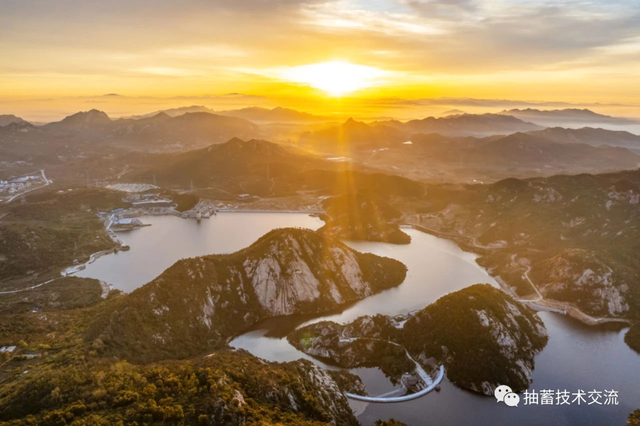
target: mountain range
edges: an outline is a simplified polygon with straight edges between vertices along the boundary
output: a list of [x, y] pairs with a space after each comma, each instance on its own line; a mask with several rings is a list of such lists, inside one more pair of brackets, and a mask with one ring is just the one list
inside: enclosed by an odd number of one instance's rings
[[438, 133], [447, 136], [474, 136], [479, 137], [500, 134], [509, 134], [517, 132], [524, 132], [543, 129], [539, 125], [524, 121], [517, 118], [498, 114], [455, 114], [438, 118], [432, 117], [416, 120], [412, 120], [405, 123], [394, 120], [383, 122], [377, 124], [385, 124], [408, 133]]
[[[377, 168], [414, 179], [456, 182], [478, 180], [497, 180], [510, 176], [524, 177], [564, 173], [601, 172], [636, 168], [640, 163], [640, 156], [635, 151], [640, 150], [639, 137], [627, 132], [617, 132], [600, 129], [567, 129], [557, 128], [511, 133], [505, 136], [495, 135], [481, 138], [468, 136], [449, 136], [436, 133], [409, 133], [401, 130], [402, 123], [363, 123], [351, 119], [341, 125], [303, 134], [300, 143], [304, 147], [349, 158], [356, 164]], [[480, 120], [492, 121], [495, 117], [478, 116]], [[459, 116], [460, 121], [470, 117]], [[519, 120], [510, 117], [508, 121]]]
[[624, 125], [639, 124], [639, 121], [626, 118], [616, 117], [597, 113], [588, 109], [582, 109], [570, 108], [566, 109], [544, 110], [529, 108], [525, 109], [518, 109], [504, 110], [498, 114], [512, 116], [522, 120], [549, 127], [567, 125], [571, 126], [582, 125], [609, 124], [614, 125]]
[[[214, 114], [206, 106], [192, 106], [165, 111], [135, 119], [112, 119], [104, 112], [97, 110], [76, 113], [60, 121], [37, 127], [21, 122], [0, 127], [0, 150], [6, 165], [33, 164], [30, 168], [63, 165], [75, 160], [92, 157], [99, 160], [133, 152], [167, 152], [195, 150], [235, 138], [249, 140], [267, 137], [280, 141], [279, 132], [291, 132], [306, 126], [318, 129], [301, 133], [297, 141], [284, 139], [290, 144], [325, 155], [350, 159], [360, 167], [373, 167], [419, 180], [460, 181], [494, 181], [509, 176], [521, 177], [550, 175], [556, 173], [603, 172], [637, 167], [640, 150], [640, 137], [630, 133], [585, 127], [581, 129], [545, 128], [505, 114], [455, 114], [440, 118], [431, 117], [405, 122], [393, 120], [365, 123], [351, 118], [337, 126], [317, 127], [325, 125], [321, 117], [283, 108], [248, 108]], [[269, 182], [256, 178], [253, 191], [262, 195], [275, 194], [272, 184], [278, 169], [290, 170], [295, 159], [279, 161], [279, 166], [262, 171], [260, 176], [268, 176]], [[174, 173], [176, 184], [184, 185], [184, 174]], [[286, 128], [286, 120], [308, 123]], [[321, 169], [328, 167], [317, 159], [312, 168]], [[197, 186], [207, 180], [193, 172]], [[104, 166], [97, 166], [96, 174], [102, 174]], [[574, 110], [591, 117], [596, 113]], [[256, 125], [247, 117], [266, 124]], [[113, 164], [105, 166], [111, 169], [121, 167]], [[278, 120], [284, 127], [273, 125]], [[156, 176], [168, 176], [167, 171]]]
[[508, 134], [544, 129], [540, 126], [525, 122], [513, 117], [491, 114], [476, 115], [468, 114], [455, 114], [440, 118], [430, 117], [420, 120], [414, 120], [403, 122], [395, 120], [381, 121], [366, 123], [351, 118], [342, 124], [304, 133], [300, 137], [300, 143], [305, 147], [319, 151], [326, 151], [336, 153], [348, 153], [357, 149], [371, 149], [384, 147], [401, 142], [410, 141], [415, 134], [431, 134], [436, 133], [444, 136], [455, 137], [473, 136], [478, 137], [492, 135]]
[[76, 113], [58, 122], [49, 123], [38, 128], [41, 132], [22, 136], [31, 139], [39, 135], [42, 142], [49, 141], [51, 137], [63, 137], [66, 144], [91, 142], [103, 146], [118, 146], [129, 150], [134, 149], [172, 150], [197, 147], [226, 141], [234, 137], [252, 138], [258, 136], [260, 132], [258, 126], [244, 119], [201, 112], [189, 113], [173, 117], [165, 113], [158, 113], [151, 117], [136, 120], [130, 119], [113, 120], [104, 112], [94, 109], [89, 111]]
[[530, 132], [530, 134], [550, 140], [559, 143], [576, 143], [585, 144], [593, 146], [602, 146], [623, 147], [640, 154], [640, 136], [624, 131], [615, 131], [598, 128], [586, 127], [578, 129], [570, 129], [559, 127], [553, 127], [538, 131]]
[[332, 118], [320, 116], [298, 111], [290, 108], [276, 107], [271, 109], [259, 107], [250, 107], [233, 110], [223, 110], [219, 111], [200, 105], [194, 105], [190, 106], [162, 110], [143, 115], [128, 117], [131, 119], [138, 119], [149, 118], [160, 113], [164, 113], [172, 117], [195, 112], [203, 112], [225, 116], [241, 118], [258, 123], [294, 123], [315, 122], [330, 121]]

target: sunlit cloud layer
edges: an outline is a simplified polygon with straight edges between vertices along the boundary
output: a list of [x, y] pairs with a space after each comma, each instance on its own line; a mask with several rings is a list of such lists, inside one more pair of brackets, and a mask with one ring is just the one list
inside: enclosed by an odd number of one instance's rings
[[361, 74], [338, 91], [368, 98], [481, 97], [581, 102], [632, 103], [640, 97], [640, 3], [634, 0], [564, 0], [535, 2], [520, 0], [301, 0], [142, 1], [0, 0], [0, 90], [4, 98], [3, 109], [12, 107], [7, 101], [120, 93], [135, 97], [170, 97], [236, 92], [269, 97], [276, 102], [311, 97], [317, 100], [331, 91], [292, 72], [315, 64], [340, 61], [383, 73], [375, 76]]

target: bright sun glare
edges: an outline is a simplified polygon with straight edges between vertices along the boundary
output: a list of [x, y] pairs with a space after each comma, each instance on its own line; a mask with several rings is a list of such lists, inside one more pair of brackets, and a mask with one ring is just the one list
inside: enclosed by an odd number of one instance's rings
[[326, 62], [290, 68], [282, 72], [284, 79], [298, 83], [302, 83], [324, 91], [330, 96], [342, 96], [352, 92], [374, 86], [380, 83], [386, 72], [376, 68], [368, 66], [353, 64], [341, 61]]

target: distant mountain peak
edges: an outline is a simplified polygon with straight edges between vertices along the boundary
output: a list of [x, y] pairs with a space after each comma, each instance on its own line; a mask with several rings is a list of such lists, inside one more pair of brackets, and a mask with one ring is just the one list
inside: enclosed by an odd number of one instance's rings
[[44, 128], [67, 132], [72, 130], [74, 131], [80, 129], [96, 129], [112, 123], [112, 121], [105, 112], [95, 109], [90, 109], [92, 110], [78, 112], [66, 117], [61, 121], [47, 124]]
[[25, 120], [12, 114], [0, 114], [0, 126], [6, 126], [10, 124], [15, 123], [26, 122]]
[[23, 133], [35, 131], [39, 131], [37, 127], [25, 121], [18, 121], [16, 122], [12, 122], [5, 126], [0, 126], [0, 131], [5, 132], [12, 134], [18, 132]]
[[96, 109], [92, 109], [88, 111], [82, 111], [74, 114], [65, 118], [63, 121], [67, 120], [82, 121], [89, 123], [90, 122], [107, 122], [112, 120], [109, 117], [105, 112]]
[[453, 109], [451, 110], [445, 111], [441, 113], [441, 115], [446, 116], [459, 115], [466, 114], [466, 112], [462, 110], [457, 109]]
[[156, 115], [151, 118], [156, 119], [166, 119], [171, 117], [163, 111], [161, 111]]

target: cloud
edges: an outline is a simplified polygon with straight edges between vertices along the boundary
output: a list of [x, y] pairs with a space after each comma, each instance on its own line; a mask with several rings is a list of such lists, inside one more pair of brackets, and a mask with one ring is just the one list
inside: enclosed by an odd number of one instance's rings
[[623, 10], [607, 10], [593, 5], [589, 7], [581, 2], [570, 2], [575, 4], [544, 6], [528, 9], [514, 16], [490, 18], [486, 20], [483, 30], [484, 38], [505, 47], [516, 46], [531, 52], [557, 52], [568, 53], [573, 56], [583, 54], [590, 49], [620, 43], [629, 38], [640, 35], [640, 5]]
[[354, 31], [386, 34], [391, 36], [406, 35], [426, 35], [443, 33], [440, 29], [421, 20], [417, 20], [410, 14], [394, 11], [362, 9], [359, 5], [347, 0], [334, 1], [312, 4], [302, 8], [302, 15], [306, 18], [305, 23], [316, 26], [321, 31], [336, 31], [345, 32]]
[[[280, 89], [274, 83], [237, 70], [266, 70], [340, 60], [395, 72], [397, 85], [413, 84], [412, 90], [427, 91], [452, 90], [438, 95], [463, 96], [465, 87], [483, 89], [468, 96], [490, 96], [489, 90], [513, 91], [530, 90], [533, 83], [559, 88], [565, 83], [590, 90], [597, 87], [602, 97], [612, 96], [612, 88], [628, 97], [640, 94], [639, 89], [623, 90], [618, 82], [625, 80], [628, 87], [640, 87], [640, 3], [636, 0], [195, 0], [184, 2], [161, 0], [133, 2], [122, 0], [37, 0], [1, 1], [0, 46], [4, 60], [0, 60], [0, 92], [17, 96], [26, 91], [42, 96], [114, 91], [139, 94], [165, 90], [164, 95], [213, 91], [253, 91], [257, 93]], [[168, 84], [157, 84], [163, 77]]]
[[179, 77], [194, 76], [194, 71], [187, 69], [173, 68], [163, 67], [148, 67], [144, 68], [141, 68], [134, 70], [144, 74], [148, 74], [160, 76]]
[[403, 3], [408, 7], [426, 17], [436, 17], [448, 19], [459, 19], [461, 14], [467, 16], [474, 12], [476, 12], [479, 8], [477, 0], [407, 0]]
[[160, 50], [161, 53], [178, 57], [195, 58], [207, 57], [224, 58], [238, 58], [245, 57], [249, 54], [244, 49], [227, 44], [217, 44], [213, 45], [188, 45], [184, 46], [178, 45], [166, 48]]

